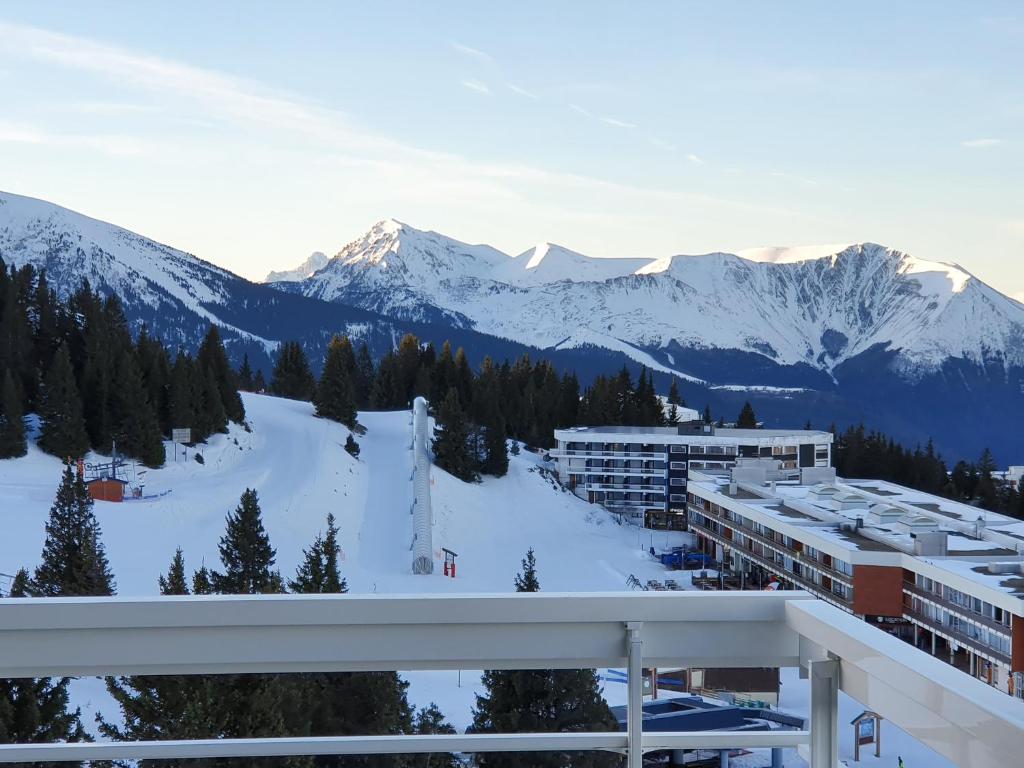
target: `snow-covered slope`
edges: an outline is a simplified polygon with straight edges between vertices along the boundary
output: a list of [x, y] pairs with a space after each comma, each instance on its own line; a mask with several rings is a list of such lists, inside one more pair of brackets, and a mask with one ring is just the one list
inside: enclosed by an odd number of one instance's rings
[[[411, 575], [411, 534], [411, 429], [409, 412], [362, 413], [359, 420], [367, 427], [358, 461], [342, 449], [349, 431], [339, 424], [314, 417], [312, 404], [243, 392], [250, 432], [233, 425], [229, 434], [213, 436], [209, 444], [172, 456], [161, 470], [138, 470], [147, 500], [95, 504], [110, 562], [122, 595], [157, 594], [157, 575], [165, 571], [177, 545], [183, 548], [189, 568], [218, 565], [217, 544], [226, 518], [246, 488], [256, 488], [282, 573], [290, 577], [314, 534], [323, 527], [327, 512], [335, 513], [341, 532], [345, 574], [354, 592], [509, 591], [526, 549], [535, 548], [545, 589], [584, 591], [620, 590], [631, 572], [644, 579], [663, 576], [663, 568], [645, 554], [651, 536], [640, 542], [634, 529], [619, 526], [609, 514], [554, 485], [537, 456], [525, 451], [511, 458], [508, 476], [467, 485], [433, 468], [434, 544], [459, 552], [459, 579]], [[0, 572], [36, 565], [44, 537], [44, 524], [61, 474], [61, 462], [31, 446], [29, 456], [0, 462]], [[656, 545], [662, 548], [672, 535], [658, 533]], [[203, 465], [193, 458], [202, 452]]]
[[270, 271], [263, 282], [295, 282], [303, 280], [311, 276], [328, 263], [329, 257], [322, 252], [317, 251], [312, 253], [308, 259], [294, 269], [285, 271]]
[[1014, 365], [1024, 364], [1024, 308], [955, 265], [927, 261], [877, 244], [758, 249], [737, 254], [719, 253], [651, 259], [635, 258], [597, 259], [546, 243], [512, 258], [486, 246], [473, 246], [389, 220], [376, 225], [367, 236], [346, 246], [327, 265], [301, 283], [302, 293], [407, 318], [444, 316], [483, 332], [517, 340], [542, 348], [559, 347], [596, 334], [648, 353], [676, 344], [683, 348], [737, 350], [760, 354], [781, 365], [808, 364], [826, 371], [879, 345], [899, 351], [902, 371], [913, 375], [936, 370], [947, 359], [960, 357], [977, 363], [996, 353]]
[[[251, 433], [236, 427], [201, 448], [205, 464], [193, 460], [194, 451], [136, 478], [155, 499], [118, 504], [98, 502], [95, 509], [120, 595], [152, 595], [177, 546], [184, 548], [187, 569], [219, 566], [217, 546], [226, 518], [247, 486], [258, 490], [264, 519], [283, 576], [289, 577], [329, 511], [336, 515], [341, 532], [342, 571], [354, 593], [510, 592], [526, 548], [535, 548], [542, 589], [577, 592], [623, 590], [628, 574], [661, 580], [668, 574], [645, 550], [679, 543], [686, 534], [642, 531], [617, 525], [607, 513], [558, 488], [543, 471], [539, 457], [526, 453], [511, 458], [508, 476], [467, 485], [433, 468], [434, 544], [458, 551], [458, 579], [411, 574], [410, 415], [406, 412], [360, 414], [368, 433], [358, 438], [363, 451], [357, 461], [342, 449], [348, 429], [313, 416], [311, 404], [244, 393]], [[61, 471], [60, 462], [32, 446], [27, 457], [0, 462], [0, 572], [37, 564], [47, 515]], [[471, 723], [476, 694], [482, 692], [479, 672], [425, 671], [401, 674], [410, 681], [409, 699], [420, 708], [434, 701], [460, 731]], [[92, 716], [99, 710], [109, 719], [118, 711], [99, 678], [83, 678], [71, 683], [72, 704], [81, 708], [86, 727], [98, 738]], [[886, 734], [886, 758], [898, 752], [912, 762], [941, 768], [950, 765], [892, 727]], [[781, 699], [786, 711], [807, 715], [807, 684], [792, 670], [785, 670]], [[626, 704], [623, 670], [600, 670], [606, 699], [613, 705]], [[750, 768], [767, 764], [766, 752], [735, 759], [733, 764]], [[843, 695], [840, 710], [849, 720], [862, 708]], [[793, 751], [787, 751], [786, 766], [804, 766]], [[889, 765], [868, 756], [864, 765]], [[853, 745], [844, 745], [842, 755], [847, 759]]]
[[51, 284], [62, 291], [75, 290], [85, 278], [96, 288], [106, 289], [147, 306], [155, 313], [181, 306], [211, 321], [215, 317], [206, 307], [224, 303], [229, 297], [229, 283], [239, 279], [233, 274], [191, 255], [115, 226], [41, 200], [0, 192], [0, 254], [8, 264], [22, 266], [27, 264], [46, 269]]

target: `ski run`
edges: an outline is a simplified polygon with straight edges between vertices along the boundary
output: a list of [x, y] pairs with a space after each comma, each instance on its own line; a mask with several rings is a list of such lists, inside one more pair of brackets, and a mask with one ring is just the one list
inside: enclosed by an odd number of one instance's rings
[[[356, 459], [343, 449], [349, 431], [339, 424], [315, 417], [310, 403], [243, 393], [248, 429], [232, 424], [228, 433], [189, 450], [168, 444], [168, 461], [162, 469], [129, 468], [129, 478], [142, 485], [144, 498], [119, 504], [97, 502], [95, 510], [120, 596], [158, 595], [157, 577], [167, 569], [177, 546], [183, 548], [189, 573], [203, 565], [219, 567], [217, 545], [226, 521], [246, 487], [258, 490], [265, 526], [277, 551], [277, 565], [285, 579], [293, 575], [303, 552], [332, 511], [341, 530], [342, 571], [353, 593], [423, 593], [510, 592], [526, 549], [534, 548], [543, 591], [623, 591], [631, 574], [642, 583], [667, 576], [664, 568], [648, 552], [684, 543], [687, 534], [649, 531], [619, 524], [612, 515], [560, 488], [540, 456], [524, 450], [510, 458], [508, 475], [468, 485], [432, 467], [433, 541], [437, 563], [442, 546], [458, 553], [458, 578], [445, 578], [439, 566], [431, 576], [411, 574], [412, 430], [410, 411], [360, 413], [366, 434], [356, 436], [362, 450]], [[43, 545], [45, 523], [61, 474], [61, 462], [30, 444], [28, 456], [0, 462], [0, 573], [13, 574], [20, 567], [34, 568]], [[408, 672], [410, 702], [419, 707], [435, 702], [460, 731], [469, 725], [480, 684], [479, 672]], [[861, 766], [895, 765], [895, 754], [902, 754], [908, 768], [939, 768], [950, 764], [886, 723], [884, 758], [862, 757]], [[94, 730], [93, 713], [115, 716], [116, 709], [99, 678], [74, 682], [71, 692], [87, 727]], [[783, 671], [782, 709], [806, 715], [809, 691], [795, 670]], [[620, 671], [599, 670], [610, 705], [624, 704], [627, 696]], [[841, 696], [840, 721], [853, 719], [861, 709], [854, 700]], [[735, 766], [765, 765], [767, 755], [755, 754], [733, 760]], [[786, 751], [786, 766], [805, 765], [792, 749]], [[841, 744], [842, 759], [852, 761], [852, 743]], [[685, 571], [676, 580], [689, 587]]]

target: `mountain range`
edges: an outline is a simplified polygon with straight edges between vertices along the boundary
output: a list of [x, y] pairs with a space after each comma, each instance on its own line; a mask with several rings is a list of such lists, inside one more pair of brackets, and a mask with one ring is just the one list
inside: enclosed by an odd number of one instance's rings
[[271, 273], [264, 284], [253, 283], [187, 253], [43, 201], [0, 192], [0, 258], [47, 269], [51, 282], [67, 292], [87, 278], [99, 291], [120, 295], [130, 322], [172, 342], [194, 348], [209, 322], [220, 324], [232, 355], [268, 369], [277, 344], [286, 338], [302, 340], [315, 362], [333, 333], [346, 332], [381, 355], [406, 331], [438, 344], [446, 338], [466, 348], [472, 360], [530, 353], [576, 371], [585, 384], [598, 372], [643, 365], [655, 371], [658, 388], [667, 389], [670, 374], [678, 376], [689, 405], [731, 417], [748, 398], [766, 426], [863, 422], [911, 444], [932, 438], [947, 457], [974, 457], [988, 445], [1004, 463], [1024, 463], [1024, 451], [1015, 428], [1024, 418], [1024, 307], [957, 266], [923, 259], [874, 243], [646, 258], [593, 258], [547, 242], [514, 256], [386, 219], [329, 258], [319, 251], [293, 270]]

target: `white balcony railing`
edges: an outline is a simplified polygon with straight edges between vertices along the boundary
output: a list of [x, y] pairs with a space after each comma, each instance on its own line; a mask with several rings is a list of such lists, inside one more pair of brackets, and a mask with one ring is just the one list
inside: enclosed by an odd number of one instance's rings
[[[806, 747], [812, 768], [835, 768], [838, 764], [838, 690], [846, 692], [923, 743], [965, 768], [1000, 768], [1017, 763], [1024, 738], [1024, 707], [939, 661], [804, 593], [683, 593], [537, 594], [450, 596], [264, 596], [251, 597], [0, 599], [0, 677], [21, 677], [443, 669], [498, 669], [628, 667], [629, 715], [627, 733], [497, 734], [228, 739], [187, 741], [0, 745], [0, 763], [24, 762], [344, 754], [612, 750], [627, 754], [629, 768], [641, 768], [643, 752], [668, 749]], [[801, 666], [811, 677], [810, 728], [805, 731], [641, 733], [642, 668]]]

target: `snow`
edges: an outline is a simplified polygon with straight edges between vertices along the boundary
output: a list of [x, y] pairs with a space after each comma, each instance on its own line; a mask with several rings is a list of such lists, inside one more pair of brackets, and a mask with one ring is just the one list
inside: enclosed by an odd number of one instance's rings
[[[778, 248], [655, 258], [595, 258], [545, 242], [513, 258], [487, 246], [467, 244], [404, 225], [373, 228], [364, 238], [345, 247], [328, 265], [301, 283], [304, 294], [417, 320], [429, 307], [464, 318], [478, 331], [546, 348], [592, 343], [624, 352], [639, 362], [664, 359], [670, 343], [693, 348], [739, 349], [765, 355], [782, 365], [804, 363], [829, 371], [842, 362], [879, 345], [899, 352], [899, 369], [910, 378], [935, 369], [952, 356], [981, 362], [994, 349], [1024, 365], [1024, 350], [1017, 341], [1024, 332], [1024, 308], [956, 266], [926, 260], [872, 243]], [[682, 355], [661, 366], [685, 375], [687, 363]]]
[[278, 271], [270, 271], [264, 280], [265, 283], [280, 282], [297, 282], [305, 279], [311, 276], [328, 263], [329, 257], [321, 251], [311, 253], [310, 257], [295, 269], [277, 272]]
[[854, 244], [842, 244], [777, 247], [762, 247], [739, 250], [736, 254], [745, 259], [756, 262], [778, 264], [789, 264], [826, 258], [842, 252]]
[[[434, 467], [432, 495], [435, 518], [434, 543], [458, 552], [458, 579], [411, 574], [411, 416], [409, 412], [361, 413], [367, 434], [356, 437], [362, 449], [358, 460], [342, 450], [349, 431], [341, 425], [314, 417], [311, 404], [246, 393], [243, 397], [251, 432], [233, 424], [228, 435], [219, 435], [156, 470], [136, 469], [133, 480], [144, 483], [146, 495], [166, 494], [150, 500], [95, 504], [95, 509], [120, 595], [153, 595], [177, 545], [183, 547], [187, 569], [219, 565], [217, 546], [226, 518], [247, 486], [258, 489], [265, 526], [277, 551], [277, 565], [286, 578], [293, 574], [302, 550], [323, 527], [327, 512], [334, 512], [340, 529], [343, 573], [355, 593], [445, 593], [510, 591], [527, 548], [534, 548], [544, 591], [622, 591], [631, 573], [641, 581], [665, 579], [668, 572], [647, 553], [683, 543], [688, 534], [646, 531], [618, 524], [610, 514], [564, 490], [555, 482], [541, 456], [524, 451], [510, 459], [509, 475], [467, 485]], [[27, 457], [0, 462], [0, 569], [6, 574], [37, 563], [44, 536], [44, 524], [61, 473], [61, 462], [31, 446]], [[480, 684], [480, 672], [408, 672], [410, 701], [420, 707], [435, 701], [458, 729], [468, 726]], [[83, 679], [72, 682], [73, 703], [82, 708], [87, 727], [94, 730], [93, 714], [117, 712], [99, 679]], [[890, 764], [898, 750], [912, 765], [946, 765], [888, 726], [883, 743]], [[782, 707], [797, 713], [807, 712], [806, 685], [785, 671]], [[625, 703], [625, 687], [605, 670], [600, 670], [610, 704]], [[849, 720], [859, 709], [844, 696], [840, 714]], [[735, 761], [740, 767], [764, 764], [763, 754]], [[804, 764], [791, 752], [786, 765]], [[202, 465], [192, 458], [197, 451], [205, 457]]]

